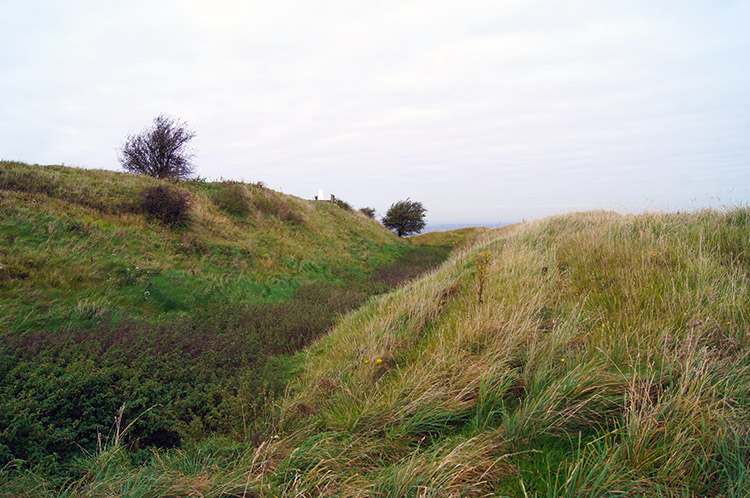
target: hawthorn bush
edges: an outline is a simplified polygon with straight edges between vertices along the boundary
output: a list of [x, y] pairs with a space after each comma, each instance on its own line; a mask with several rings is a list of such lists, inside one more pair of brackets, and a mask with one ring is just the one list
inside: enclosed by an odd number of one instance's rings
[[175, 226], [184, 223], [188, 218], [188, 213], [190, 205], [190, 198], [187, 193], [177, 188], [166, 185], [157, 185], [157, 186], [146, 188], [141, 194], [141, 205], [150, 218], [156, 219], [169, 226]]

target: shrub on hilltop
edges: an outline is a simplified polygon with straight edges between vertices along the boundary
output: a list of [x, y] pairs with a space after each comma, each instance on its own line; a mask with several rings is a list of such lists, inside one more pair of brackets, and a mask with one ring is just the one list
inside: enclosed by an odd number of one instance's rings
[[177, 188], [167, 185], [159, 185], [147, 188], [141, 192], [141, 205], [150, 218], [156, 219], [169, 226], [175, 226], [185, 222], [188, 218], [188, 212], [190, 205], [190, 199], [187, 193]]
[[333, 203], [342, 209], [350, 211], [354, 209], [353, 208], [351, 204], [341, 199], [336, 198]]

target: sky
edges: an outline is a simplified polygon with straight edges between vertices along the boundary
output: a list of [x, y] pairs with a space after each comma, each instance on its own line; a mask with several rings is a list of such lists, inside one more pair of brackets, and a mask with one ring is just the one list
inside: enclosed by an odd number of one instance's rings
[[121, 170], [116, 153], [128, 134], [140, 133], [162, 112], [185, 121], [195, 132], [196, 174], [210, 180], [263, 181], [268, 187], [308, 199], [322, 189], [358, 207], [371, 206], [382, 216], [392, 203], [407, 198], [424, 203], [429, 224], [500, 224], [573, 211], [603, 209], [631, 212], [728, 207], [750, 203], [750, 0], [612, 0], [451, 0], [309, 1], [152, 0], [3, 0], [0, 4], [0, 159]]

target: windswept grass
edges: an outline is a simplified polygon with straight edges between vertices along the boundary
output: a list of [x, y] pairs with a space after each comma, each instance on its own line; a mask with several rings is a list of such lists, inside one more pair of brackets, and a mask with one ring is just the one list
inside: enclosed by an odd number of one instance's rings
[[342, 316], [334, 329], [297, 357], [300, 368], [286, 395], [249, 426], [244, 442], [206, 441], [203, 446], [156, 452], [141, 462], [105, 451], [81, 463], [79, 477], [54, 483], [32, 474], [8, 474], [0, 485], [28, 496], [40, 496], [53, 487], [70, 496], [510, 496], [514, 497], [697, 496], [744, 497], [750, 495], [750, 356], [748, 346], [750, 307], [750, 218], [747, 207], [725, 211], [627, 216], [604, 212], [572, 214], [499, 229], [457, 253], [437, 270], [403, 288], [370, 300], [357, 311]]
[[[750, 405], [750, 358], [748, 354], [748, 289], [750, 233], [746, 208], [721, 213], [704, 212], [676, 215], [621, 216], [609, 213], [586, 213], [554, 218], [516, 227], [452, 259], [438, 272], [353, 314], [308, 353], [307, 370], [281, 411], [280, 427], [289, 432], [313, 423], [319, 430], [352, 435], [357, 442], [346, 471], [330, 470], [342, 493], [380, 493], [384, 496], [463, 495], [494, 493], [513, 496], [745, 496], [750, 488], [748, 473]], [[443, 447], [458, 451], [477, 438], [490, 438], [474, 458], [461, 457], [462, 466], [454, 467], [432, 456]], [[449, 483], [462, 482], [467, 463], [480, 469], [460, 490], [451, 490]], [[481, 306], [476, 282], [486, 279]]]
[[[131, 486], [167, 497], [173, 491], [160, 491], [160, 480], [201, 485], [203, 496], [511, 496], [515, 497], [686, 496], [745, 497], [750, 491], [750, 359], [748, 343], [750, 225], [746, 208], [723, 212], [626, 216], [600, 212], [555, 217], [499, 231], [476, 247], [457, 254], [438, 271], [346, 315], [336, 328], [303, 354], [304, 369], [277, 410], [258, 430], [262, 435], [229, 465], [187, 472], [176, 462], [161, 467], [162, 455], [107, 480], [108, 486]], [[105, 496], [101, 480], [84, 477], [78, 483], [86, 496]], [[482, 277], [475, 257], [491, 252], [486, 275]], [[475, 285], [480, 277], [486, 279], [481, 306]]]

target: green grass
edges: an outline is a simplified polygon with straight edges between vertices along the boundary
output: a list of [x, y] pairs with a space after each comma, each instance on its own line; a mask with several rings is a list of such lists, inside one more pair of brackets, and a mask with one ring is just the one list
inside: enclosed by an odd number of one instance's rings
[[[473, 250], [458, 255], [438, 272], [363, 309], [322, 340], [310, 353], [307, 371], [280, 417], [293, 442], [295, 428], [314, 423], [316, 428], [352, 431], [362, 439], [352, 455], [363, 454], [334, 480], [354, 495], [353, 487], [393, 496], [416, 496], [420, 493], [447, 494], [455, 482], [465, 495], [491, 493], [513, 496], [591, 496], [639, 494], [646, 496], [744, 496], [748, 491], [747, 471], [750, 368], [747, 350], [749, 228], [745, 208], [719, 213], [710, 211], [679, 215], [656, 214], [627, 217], [606, 213], [568, 215], [499, 231]], [[493, 438], [482, 463], [488, 470], [500, 458], [507, 473], [494, 479], [465, 481], [460, 471], [435, 461], [431, 453], [447, 444], [453, 451], [477, 437]], [[388, 460], [408, 465], [408, 473], [390, 464], [382, 470], [367, 471], [369, 446], [389, 455]], [[316, 386], [325, 379], [338, 388], [324, 397]], [[488, 274], [484, 278], [478, 260], [490, 253]], [[299, 417], [292, 407], [304, 403], [310, 418]], [[481, 306], [477, 283], [486, 277]], [[355, 487], [348, 484], [355, 472], [358, 476]]]
[[[571, 214], [494, 230], [482, 236], [473, 247], [464, 246], [438, 269], [386, 295], [369, 298], [358, 310], [340, 316], [333, 330], [290, 359], [263, 368], [287, 372], [293, 379], [282, 399], [250, 409], [247, 402], [235, 402], [225, 421], [237, 428], [232, 439], [215, 438], [149, 453], [135, 452], [126, 435], [77, 463], [76, 474], [54, 480], [38, 472], [2, 472], [0, 486], [12, 495], [43, 496], [57, 489], [62, 496], [429, 496], [594, 497], [606, 496], [741, 497], [750, 495], [750, 358], [747, 333], [750, 328], [750, 227], [747, 207], [723, 211], [625, 216], [603, 212]], [[354, 260], [372, 259], [366, 235], [348, 235]], [[341, 279], [338, 269], [317, 259], [303, 271]], [[96, 318], [99, 308], [83, 304], [80, 313]], [[224, 329], [242, 328], [242, 320], [228, 320]], [[347, 276], [364, 271], [350, 264]], [[43, 383], [44, 370], [34, 376]], [[29, 271], [18, 263], [15, 271]]]
[[188, 222], [172, 229], [148, 218], [138, 203], [140, 192], [161, 182], [154, 179], [111, 172], [0, 162], [0, 467], [66, 475], [71, 457], [96, 450], [111, 428], [111, 419], [122, 406], [124, 419], [134, 423], [121, 443], [137, 454], [148, 454], [148, 448], [170, 448], [217, 433], [244, 440], [258, 411], [282, 391], [294, 367], [288, 355], [305, 346], [332, 326], [341, 313], [437, 264], [448, 253], [410, 246], [370, 219], [327, 203], [317, 203], [279, 194], [258, 184], [186, 182], [173, 185], [191, 198]]
[[[156, 496], [171, 496], [179, 480], [183, 494], [202, 492], [205, 496], [249, 492], [259, 496], [511, 496], [515, 497], [684, 496], [747, 496], [749, 491], [750, 361], [747, 338], [749, 303], [747, 248], [750, 238], [746, 207], [726, 211], [625, 216], [608, 213], [571, 214], [499, 230], [472, 249], [455, 254], [441, 269], [385, 296], [370, 300], [299, 357], [304, 367], [279, 406], [267, 410], [253, 440], [239, 444], [245, 453], [230, 465], [207, 470], [198, 478], [175, 463], [163, 467], [154, 458], [143, 464], [120, 468], [122, 474], [107, 479], [106, 486], [132, 486]], [[101, 479], [84, 477], [77, 481], [86, 496], [103, 496]], [[478, 280], [484, 277], [483, 304], [479, 303]], [[159, 488], [168, 475], [177, 481]]]

